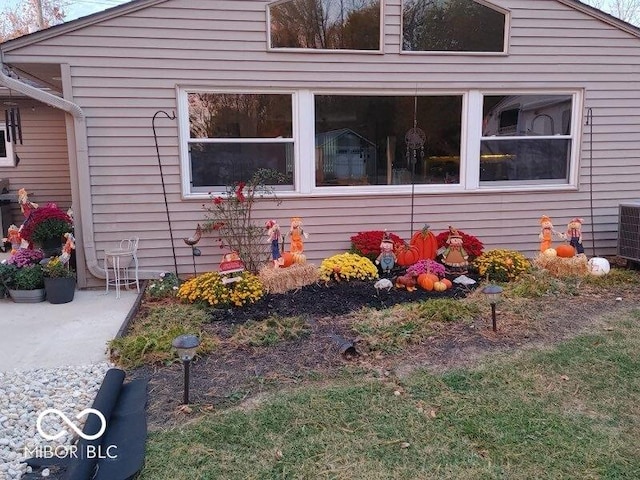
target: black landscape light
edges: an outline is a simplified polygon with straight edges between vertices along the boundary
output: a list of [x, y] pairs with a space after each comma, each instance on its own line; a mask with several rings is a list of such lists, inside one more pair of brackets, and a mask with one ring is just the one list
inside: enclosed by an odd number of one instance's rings
[[189, 403], [189, 375], [190, 363], [195, 355], [200, 342], [197, 336], [190, 334], [177, 336], [172, 342], [172, 346], [176, 349], [178, 355], [183, 362], [184, 370], [184, 391], [183, 404], [188, 405]]
[[496, 305], [500, 299], [501, 295], [503, 291], [502, 287], [494, 284], [490, 284], [483, 288], [482, 293], [485, 294], [491, 306], [492, 312], [492, 327], [494, 332], [497, 331], [496, 316]]

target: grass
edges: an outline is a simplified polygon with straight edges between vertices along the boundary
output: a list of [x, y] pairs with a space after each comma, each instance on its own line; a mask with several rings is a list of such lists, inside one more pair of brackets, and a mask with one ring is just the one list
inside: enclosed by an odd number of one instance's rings
[[377, 350], [387, 353], [397, 353], [409, 344], [418, 343], [434, 333], [434, 324], [449, 322], [469, 321], [479, 314], [479, 307], [477, 302], [471, 302], [453, 299], [432, 299], [427, 301], [394, 306], [385, 310], [364, 309], [353, 315], [353, 329], [370, 350]]
[[164, 305], [154, 306], [148, 310], [148, 314], [140, 317], [131, 327], [127, 335], [110, 341], [109, 347], [112, 352], [112, 360], [124, 368], [135, 368], [145, 364], [159, 363], [178, 359], [172, 351], [171, 343], [174, 338], [183, 334], [197, 334], [200, 338], [201, 344], [198, 351], [201, 355], [213, 350], [218, 343], [218, 339], [204, 333], [201, 326], [209, 320], [204, 310], [187, 305], [174, 303]]
[[235, 328], [228, 343], [233, 346], [272, 346], [282, 341], [293, 340], [306, 336], [311, 332], [311, 326], [301, 317], [283, 317], [273, 316], [261, 321], [255, 321], [251, 320]]
[[640, 479], [640, 410], [637, 399], [640, 394], [640, 330], [640, 310], [635, 309], [609, 320], [605, 330], [571, 340], [552, 349], [500, 356], [473, 369], [450, 371], [439, 376], [421, 370], [406, 378], [375, 381], [354, 378], [288, 392], [282, 392], [251, 409], [214, 412], [182, 428], [150, 434], [147, 446], [147, 459], [140, 480], [233, 479], [403, 479], [429, 478], [446, 479], [574, 479]]

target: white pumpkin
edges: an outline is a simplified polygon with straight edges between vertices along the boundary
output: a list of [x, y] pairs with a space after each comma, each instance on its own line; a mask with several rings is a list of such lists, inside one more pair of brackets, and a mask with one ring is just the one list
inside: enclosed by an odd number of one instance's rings
[[543, 255], [550, 257], [556, 257], [557, 255], [557, 251], [553, 248], [547, 248], [543, 253]]
[[608, 261], [604, 258], [598, 257], [593, 257], [588, 262], [588, 266], [589, 272], [593, 275], [598, 276], [602, 276], [608, 274], [610, 270], [610, 265]]

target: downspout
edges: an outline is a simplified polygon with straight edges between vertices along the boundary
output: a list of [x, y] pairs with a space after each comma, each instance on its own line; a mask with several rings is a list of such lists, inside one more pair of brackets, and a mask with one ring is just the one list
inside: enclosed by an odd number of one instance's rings
[[81, 231], [81, 236], [86, 267], [93, 276], [101, 279], [105, 279], [105, 272], [98, 262], [95, 249], [93, 224], [92, 205], [90, 190], [90, 180], [88, 160], [87, 132], [84, 114], [80, 106], [72, 102], [49, 93], [10, 77], [4, 73], [5, 65], [0, 62], [0, 85], [4, 86], [57, 109], [64, 111], [72, 116], [74, 129], [76, 161], [79, 193], [79, 203], [73, 207], [80, 209]]

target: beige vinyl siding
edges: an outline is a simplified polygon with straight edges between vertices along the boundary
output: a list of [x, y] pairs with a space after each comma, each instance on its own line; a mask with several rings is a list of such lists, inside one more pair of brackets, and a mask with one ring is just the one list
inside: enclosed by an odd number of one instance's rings
[[[24, 187], [29, 193], [30, 200], [43, 205], [49, 202], [54, 202], [66, 211], [71, 205], [71, 191], [64, 114], [58, 110], [31, 100], [21, 100], [17, 102], [20, 109], [23, 140], [23, 144], [18, 143], [13, 147], [21, 161], [14, 167], [0, 167], [0, 178], [9, 178], [10, 192], [15, 194], [11, 209], [12, 215], [11, 222], [19, 226], [24, 220], [17, 201], [17, 190]], [[4, 116], [0, 121], [4, 122]]]
[[[519, 193], [426, 194], [415, 197], [415, 230], [428, 222], [437, 233], [451, 224], [480, 238], [488, 248], [509, 247], [534, 255], [538, 247], [539, 217], [547, 213], [561, 232], [572, 216], [585, 217], [584, 231], [586, 252], [591, 254], [593, 227], [599, 254], [613, 254], [616, 246], [618, 203], [640, 197], [640, 40], [635, 36], [555, 0], [495, 0], [495, 5], [511, 11], [508, 55], [400, 54], [401, 4], [399, 0], [384, 2], [384, 53], [267, 52], [265, 1], [171, 0], [7, 52], [6, 62], [59, 62], [71, 65], [72, 91], [67, 93], [86, 113], [97, 256], [119, 239], [132, 234], [140, 235], [141, 270], [174, 269], [158, 166], [150, 121], [156, 111], [177, 112], [176, 86], [214, 88], [340, 89], [347, 91], [395, 92], [411, 95], [414, 91], [464, 93], [470, 89], [504, 90], [584, 89], [584, 106], [593, 108], [593, 182], [594, 228], [590, 223], [590, 173], [589, 127], [583, 127], [579, 190]], [[267, 201], [258, 205], [257, 221], [276, 218], [286, 232], [290, 215], [301, 215], [310, 236], [305, 245], [309, 259], [318, 264], [323, 257], [349, 249], [349, 237], [359, 231], [385, 228], [407, 238], [410, 232], [410, 195], [345, 196], [336, 194], [286, 198], [279, 207]], [[180, 271], [184, 276], [193, 272], [191, 250], [182, 241], [203, 221], [202, 200], [185, 200], [181, 198], [178, 134], [178, 121], [158, 116], [156, 124]], [[196, 259], [199, 272], [216, 268], [221, 252], [210, 235], [201, 240], [203, 256]]]

